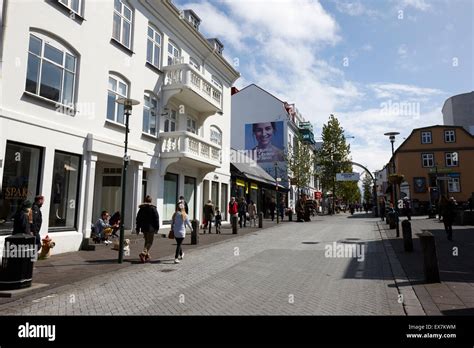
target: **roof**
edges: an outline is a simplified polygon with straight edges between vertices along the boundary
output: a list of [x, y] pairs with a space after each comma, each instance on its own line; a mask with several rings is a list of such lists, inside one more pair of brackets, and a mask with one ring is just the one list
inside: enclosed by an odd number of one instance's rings
[[239, 90], [236, 94], [237, 94], [252, 86], [253, 86], [259, 89], [276, 99], [283, 104], [286, 103], [271, 93], [259, 86], [253, 83]]
[[[275, 185], [275, 179], [262, 168], [254, 161], [249, 157], [243, 154], [239, 154], [240, 159], [245, 159], [245, 161], [231, 162], [232, 165], [244, 176], [249, 179], [273, 185]], [[279, 187], [284, 188], [286, 187], [279, 184]], [[231, 149], [235, 151], [235, 149]]]
[[431, 126], [427, 126], [413, 129], [410, 134], [397, 148], [394, 152], [394, 155], [390, 158], [389, 162], [391, 162], [394, 156], [396, 156], [399, 151], [404, 145], [413, 135], [416, 131], [425, 130], [427, 129], [440, 128], [459, 129], [466, 133], [469, 136], [474, 139], [474, 136], [467, 131], [463, 126], [447, 125], [433, 125]]

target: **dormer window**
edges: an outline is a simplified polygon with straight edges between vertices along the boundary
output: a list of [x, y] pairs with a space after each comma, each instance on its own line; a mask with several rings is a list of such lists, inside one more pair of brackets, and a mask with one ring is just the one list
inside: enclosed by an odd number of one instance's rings
[[224, 45], [216, 38], [211, 38], [213, 39], [208, 39], [208, 41], [215, 50], [220, 54], [222, 54], [224, 49]]
[[201, 19], [191, 10], [185, 10], [184, 13], [184, 17], [198, 32], [201, 21]]

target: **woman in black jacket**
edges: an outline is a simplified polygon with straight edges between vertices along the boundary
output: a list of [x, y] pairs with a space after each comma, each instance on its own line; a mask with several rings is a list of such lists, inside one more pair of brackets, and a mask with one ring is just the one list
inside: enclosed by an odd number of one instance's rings
[[136, 230], [137, 234], [141, 231], [144, 235], [145, 242], [143, 252], [139, 254], [140, 259], [142, 263], [150, 260], [150, 256], [149, 252], [153, 243], [154, 238], [154, 234], [158, 232], [159, 228], [159, 215], [156, 206], [151, 204], [152, 200], [150, 196], [146, 196], [144, 204], [140, 205], [138, 213], [136, 219]]

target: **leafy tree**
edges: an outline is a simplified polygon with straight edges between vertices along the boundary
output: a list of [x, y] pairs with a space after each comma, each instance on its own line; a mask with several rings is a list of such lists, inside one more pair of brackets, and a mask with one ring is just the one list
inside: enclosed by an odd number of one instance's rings
[[285, 158], [288, 170], [288, 174], [291, 179], [291, 184], [296, 186], [298, 191], [302, 188], [308, 186], [313, 175], [314, 177], [314, 162], [315, 158], [312, 150], [305, 144], [301, 135], [296, 135], [294, 144], [289, 144], [287, 154], [286, 152]]
[[356, 182], [340, 182], [336, 181], [336, 173], [345, 172], [352, 172], [353, 168], [349, 162], [351, 161], [350, 154], [350, 146], [346, 141], [344, 134], [344, 130], [336, 116], [331, 114], [327, 123], [323, 125], [322, 134], [323, 145], [317, 154], [318, 171], [324, 191], [332, 191], [337, 199], [343, 199], [348, 202], [360, 201], [360, 191]]
[[372, 178], [368, 175], [366, 174], [363, 180], [364, 202], [369, 203], [373, 198], [373, 182]]

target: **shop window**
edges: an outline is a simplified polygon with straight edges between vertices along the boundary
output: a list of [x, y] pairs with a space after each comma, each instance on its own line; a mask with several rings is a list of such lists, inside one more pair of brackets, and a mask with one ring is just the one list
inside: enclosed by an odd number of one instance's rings
[[3, 165], [4, 169], [2, 183], [2, 189], [0, 195], [0, 234], [11, 234], [13, 229], [13, 219], [14, 215], [23, 201], [27, 199], [33, 202], [35, 196], [39, 194], [39, 186], [42, 157], [42, 153], [41, 149], [27, 145], [11, 142], [7, 142], [6, 151]]
[[178, 175], [176, 174], [166, 173], [164, 180], [164, 188], [163, 211], [163, 221], [171, 221], [172, 216], [175, 211], [176, 205], [178, 198]]
[[77, 218], [78, 200], [80, 176], [80, 170], [81, 156], [59, 152], [55, 152], [52, 188], [50, 202], [49, 226], [51, 230], [58, 229], [72, 229], [77, 230]]

